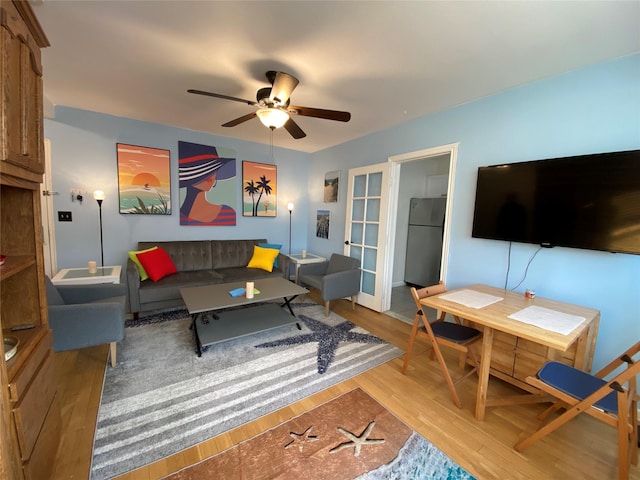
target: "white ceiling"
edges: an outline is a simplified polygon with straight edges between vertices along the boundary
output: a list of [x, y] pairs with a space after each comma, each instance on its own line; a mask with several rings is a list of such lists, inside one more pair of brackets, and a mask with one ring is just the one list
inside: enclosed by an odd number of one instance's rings
[[255, 107], [232, 101], [189, 94], [189, 87], [254, 100], [257, 89], [267, 86], [266, 70], [281, 70], [296, 76], [301, 82], [290, 97], [293, 105], [349, 111], [353, 118], [347, 123], [297, 116], [293, 118], [308, 136], [294, 141], [283, 128], [274, 132], [273, 145], [308, 152], [313, 152], [520, 85], [640, 51], [640, 1], [374, 1], [257, 1], [92, 1], [36, 0], [34, 10], [52, 45], [43, 51], [45, 98], [54, 105], [62, 105], [268, 144], [271, 132], [255, 118], [231, 129], [219, 125], [251, 112]]

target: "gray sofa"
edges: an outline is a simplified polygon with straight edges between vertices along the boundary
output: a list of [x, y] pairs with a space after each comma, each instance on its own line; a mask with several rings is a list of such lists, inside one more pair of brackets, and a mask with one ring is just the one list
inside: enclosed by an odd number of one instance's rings
[[185, 287], [250, 280], [279, 276], [287, 278], [289, 274], [289, 258], [282, 254], [278, 254], [278, 267], [271, 272], [256, 268], [246, 267], [252, 257], [255, 245], [268, 242], [264, 239], [253, 240], [214, 240], [151, 242], [139, 242], [137, 250], [142, 250], [158, 246], [162, 247], [169, 255], [174, 263], [178, 272], [154, 282], [150, 279], [141, 282], [138, 268], [130, 258], [127, 262], [126, 274], [129, 293], [130, 311], [137, 319], [140, 312], [183, 306], [184, 305], [179, 289]]

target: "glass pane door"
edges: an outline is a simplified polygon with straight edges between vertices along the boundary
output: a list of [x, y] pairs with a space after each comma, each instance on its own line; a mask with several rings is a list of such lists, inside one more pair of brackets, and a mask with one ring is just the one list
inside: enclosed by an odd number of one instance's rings
[[384, 236], [386, 221], [389, 164], [385, 163], [349, 170], [348, 205], [345, 231], [349, 237], [345, 240], [344, 254], [360, 260], [362, 269], [361, 286], [361, 292], [358, 296], [358, 303], [374, 310], [381, 311], [382, 305], [382, 285], [383, 277], [385, 240]]

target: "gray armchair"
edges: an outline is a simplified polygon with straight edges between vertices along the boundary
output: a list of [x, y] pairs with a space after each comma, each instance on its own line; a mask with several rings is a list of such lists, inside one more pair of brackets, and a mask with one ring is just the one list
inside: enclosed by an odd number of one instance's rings
[[297, 277], [299, 283], [319, 289], [321, 293], [322, 298], [325, 303], [325, 314], [329, 316], [329, 305], [331, 300], [347, 297], [351, 297], [352, 307], [355, 310], [355, 299], [360, 290], [361, 269], [359, 260], [357, 259], [338, 254], [332, 254], [331, 258], [325, 262], [300, 265]]
[[54, 351], [61, 351], [70, 350], [110, 343], [111, 366], [116, 366], [116, 344], [125, 337], [124, 327], [126, 308], [126, 285], [119, 284], [72, 285], [56, 286], [45, 276], [48, 308], [49, 325], [53, 332], [53, 345]]

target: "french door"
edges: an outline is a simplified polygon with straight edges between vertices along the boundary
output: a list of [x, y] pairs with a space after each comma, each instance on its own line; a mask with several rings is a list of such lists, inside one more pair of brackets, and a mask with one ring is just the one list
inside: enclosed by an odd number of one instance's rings
[[43, 241], [43, 249], [45, 273], [51, 278], [57, 273], [57, 261], [55, 235], [54, 210], [52, 195], [57, 195], [57, 192], [52, 192], [51, 167], [51, 143], [49, 138], [44, 139], [45, 166], [45, 170], [42, 182], [40, 186], [41, 194], [42, 239]]
[[381, 313], [383, 305], [383, 284], [389, 263], [385, 261], [386, 233], [390, 163], [384, 163], [349, 170], [348, 181], [347, 206], [345, 232], [347, 237], [345, 240], [344, 255], [359, 259], [361, 263], [361, 291], [357, 298], [357, 303]]

